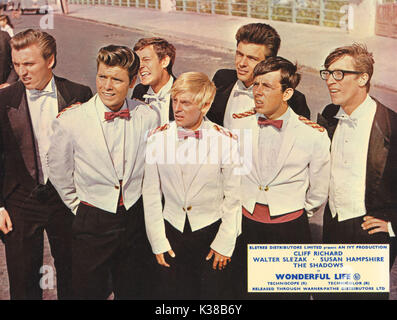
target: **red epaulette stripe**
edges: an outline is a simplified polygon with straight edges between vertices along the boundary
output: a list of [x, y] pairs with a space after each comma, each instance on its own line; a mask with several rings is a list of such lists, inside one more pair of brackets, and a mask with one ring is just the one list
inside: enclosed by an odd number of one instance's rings
[[60, 111], [56, 117], [57, 118], [66, 111], [73, 107], [78, 106], [76, 105], [81, 105], [81, 102], [77, 102], [69, 106], [64, 108], [64, 109]]
[[154, 129], [149, 132], [148, 137], [149, 137], [156, 133], [157, 132], [163, 131], [167, 129], [168, 129], [169, 125], [168, 123], [166, 124], [165, 124]]
[[256, 114], [256, 112], [253, 108], [252, 110], [249, 110], [245, 112], [239, 113], [233, 113], [232, 116], [233, 119], [238, 119], [243, 118]]
[[229, 131], [224, 129], [224, 128], [217, 126], [219, 125], [214, 125], [214, 128], [219, 132], [231, 138], [236, 140], [238, 139], [237, 136], [233, 134], [233, 133]]
[[305, 117], [301, 116], [298, 116], [299, 120], [315, 129], [316, 129], [321, 132], [324, 132], [325, 130], [325, 128], [321, 126], [315, 122], [314, 122], [310, 120]]

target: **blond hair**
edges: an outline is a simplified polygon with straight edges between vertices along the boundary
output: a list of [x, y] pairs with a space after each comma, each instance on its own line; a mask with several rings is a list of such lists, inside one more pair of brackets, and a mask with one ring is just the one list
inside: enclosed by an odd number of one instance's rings
[[207, 113], [213, 101], [216, 92], [216, 88], [213, 82], [209, 79], [207, 75], [201, 72], [187, 72], [180, 75], [174, 83], [171, 90], [171, 94], [172, 98], [173, 98], [182, 93], [191, 93], [193, 96], [193, 102], [198, 105], [200, 110], [205, 114]]

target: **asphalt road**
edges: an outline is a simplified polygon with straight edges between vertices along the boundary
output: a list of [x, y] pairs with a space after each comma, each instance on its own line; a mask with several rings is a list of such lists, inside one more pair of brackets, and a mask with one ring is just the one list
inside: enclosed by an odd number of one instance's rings
[[[71, 80], [88, 85], [95, 93], [96, 55], [100, 47], [112, 44], [126, 45], [132, 47], [139, 38], [155, 35], [149, 31], [144, 33], [133, 30], [80, 20], [75, 18], [66, 17], [55, 15], [54, 20], [54, 28], [46, 30], [56, 38], [58, 51], [57, 58], [57, 65], [54, 71], [58, 76], [65, 77]], [[226, 50], [216, 50], [207, 46], [171, 37], [167, 39], [175, 45], [177, 54], [174, 70], [175, 76], [187, 71], [201, 71], [212, 77], [216, 70], [223, 68], [233, 68], [233, 52]], [[305, 94], [312, 113], [312, 119], [316, 119], [316, 114], [322, 110], [330, 101], [325, 85], [319, 77], [318, 72], [302, 68], [302, 79], [298, 89]], [[8, 290], [8, 280], [5, 262], [4, 245], [0, 242], [0, 300], [9, 299]], [[43, 16], [33, 15], [22, 15], [20, 19], [13, 20], [16, 33], [27, 28], [39, 28]], [[380, 88], [372, 87], [371, 94], [385, 104], [397, 108], [397, 93]], [[322, 215], [321, 213], [310, 219], [314, 241], [321, 242], [321, 235]], [[397, 262], [392, 270], [390, 299], [397, 300]], [[56, 289], [49, 289], [44, 291], [44, 299], [52, 300], [56, 298]], [[44, 264], [52, 267], [52, 259], [46, 242]]]

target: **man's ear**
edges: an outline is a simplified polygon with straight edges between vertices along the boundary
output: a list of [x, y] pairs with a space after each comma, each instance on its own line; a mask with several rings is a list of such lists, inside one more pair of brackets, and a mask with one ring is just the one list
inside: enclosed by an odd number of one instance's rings
[[366, 86], [366, 85], [369, 80], [369, 75], [366, 73], [362, 73], [359, 77], [358, 82], [359, 80], [359, 85], [362, 87]]
[[287, 88], [283, 93], [283, 101], [288, 101], [292, 96], [294, 92], [294, 89], [290, 88]]
[[130, 83], [129, 88], [133, 88], [136, 82], [137, 78], [137, 76], [134, 76], [133, 79], [131, 79]]
[[206, 103], [201, 107], [201, 111], [203, 114], [205, 116], [209, 110], [211, 106], [211, 103]]
[[54, 65], [55, 61], [55, 57], [53, 53], [47, 60], [47, 65], [49, 69], [52, 69]]
[[167, 54], [163, 59], [161, 59], [160, 63], [162, 67], [162, 68], [166, 69], [167, 68], [169, 64], [171, 59], [170, 58]]

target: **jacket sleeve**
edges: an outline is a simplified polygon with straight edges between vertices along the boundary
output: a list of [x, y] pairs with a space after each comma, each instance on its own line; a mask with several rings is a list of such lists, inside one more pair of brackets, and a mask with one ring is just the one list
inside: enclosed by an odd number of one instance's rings
[[240, 157], [239, 153], [237, 140], [232, 139], [231, 148], [227, 148], [223, 150], [222, 165], [221, 169], [223, 180], [223, 187], [224, 197], [222, 207], [222, 221], [216, 236], [210, 247], [217, 252], [225, 256], [231, 257], [234, 250], [236, 239], [241, 232], [242, 206], [241, 208], [240, 194], [239, 190], [241, 181], [241, 177], [238, 173], [239, 162]]
[[330, 176], [330, 140], [326, 132], [326, 130], [316, 137], [315, 143], [313, 144], [312, 157], [309, 166], [309, 186], [306, 194], [305, 209], [310, 217], [314, 212], [320, 208], [327, 200], [328, 196]]
[[52, 124], [53, 134], [51, 137], [51, 142], [47, 157], [48, 157], [49, 177], [50, 180], [56, 189], [65, 205], [70, 208], [73, 213], [76, 214], [78, 206], [80, 202], [77, 196], [76, 189], [74, 182], [74, 150], [72, 140], [72, 135], [64, 128], [62, 118], [56, 118]]
[[146, 150], [145, 170], [144, 173], [142, 195], [143, 195], [144, 213], [146, 232], [154, 254], [160, 254], [169, 251], [171, 248], [170, 244], [166, 236], [164, 220], [162, 212], [162, 193], [160, 184], [160, 180], [156, 158], [156, 153], [158, 150], [156, 140], [156, 135], [149, 138]]

